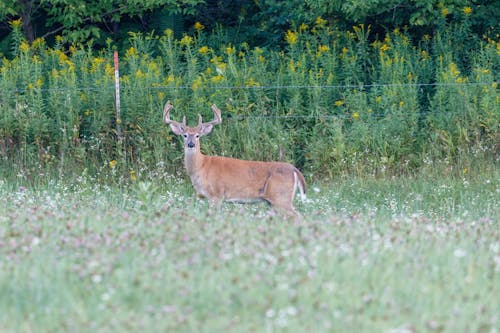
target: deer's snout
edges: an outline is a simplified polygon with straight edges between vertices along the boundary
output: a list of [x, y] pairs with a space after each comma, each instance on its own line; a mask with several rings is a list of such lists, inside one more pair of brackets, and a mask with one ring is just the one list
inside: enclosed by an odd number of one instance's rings
[[194, 148], [195, 147], [195, 143], [193, 141], [189, 141], [187, 144], [187, 147], [190, 148]]

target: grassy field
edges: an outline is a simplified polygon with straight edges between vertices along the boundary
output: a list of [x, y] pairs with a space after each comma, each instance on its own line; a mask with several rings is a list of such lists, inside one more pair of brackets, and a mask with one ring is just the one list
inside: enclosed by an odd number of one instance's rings
[[172, 177], [164, 177], [157, 183], [139, 182], [127, 187], [96, 186], [90, 178], [81, 177], [70, 185], [53, 182], [28, 188], [0, 181], [0, 332], [7, 332], [320, 332], [498, 332], [500, 325], [500, 233], [499, 222], [500, 174], [494, 170], [480, 176], [459, 178], [418, 177], [375, 179], [340, 179], [328, 184], [314, 184], [309, 187], [308, 202], [295, 204], [304, 217], [290, 222], [269, 214], [266, 205], [225, 205], [222, 212], [211, 211], [206, 202], [196, 200], [189, 183]]

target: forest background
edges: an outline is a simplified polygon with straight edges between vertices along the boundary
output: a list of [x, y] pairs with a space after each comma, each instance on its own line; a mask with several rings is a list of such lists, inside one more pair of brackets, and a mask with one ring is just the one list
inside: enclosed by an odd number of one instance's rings
[[[210, 119], [210, 104], [215, 103], [223, 110], [223, 122], [202, 145], [203, 152], [249, 159], [291, 161], [303, 170], [307, 177], [319, 180], [341, 175], [394, 175], [437, 171], [462, 176], [497, 164], [499, 156], [500, 97], [498, 91], [500, 57], [498, 1], [445, 0], [404, 1], [388, 0], [369, 1], [295, 1], [163, 0], [131, 1], [33, 0], [11, 1], [1, 0], [0, 5], [0, 160], [2, 177], [29, 181], [41, 176], [70, 177], [88, 172], [103, 180], [135, 181], [159, 169], [173, 173], [182, 172], [183, 148], [161, 119], [163, 104], [170, 99], [175, 107], [171, 117], [179, 118], [186, 113], [189, 122], [195, 121], [197, 112]], [[113, 51], [120, 54], [121, 114], [117, 115], [115, 104]]]

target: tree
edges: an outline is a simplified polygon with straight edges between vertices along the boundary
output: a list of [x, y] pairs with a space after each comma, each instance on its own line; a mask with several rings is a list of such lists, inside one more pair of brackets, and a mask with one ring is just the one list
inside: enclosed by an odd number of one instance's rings
[[192, 14], [196, 5], [204, 2], [204, 0], [145, 0], [139, 1], [133, 0], [6, 0], [0, 0], [0, 21], [21, 19], [24, 34], [29, 43], [38, 37], [47, 37], [57, 34], [62, 34], [69, 41], [73, 42], [82, 41], [92, 38], [100, 37], [102, 30], [117, 34], [119, 24], [124, 18], [141, 17], [147, 13], [160, 9], [166, 10], [171, 14]]

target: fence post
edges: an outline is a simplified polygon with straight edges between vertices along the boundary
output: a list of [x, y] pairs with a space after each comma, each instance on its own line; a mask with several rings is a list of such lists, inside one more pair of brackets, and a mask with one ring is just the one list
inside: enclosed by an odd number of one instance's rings
[[114, 62], [115, 84], [115, 94], [116, 116], [116, 133], [118, 141], [117, 148], [118, 154], [123, 157], [123, 167], [125, 167], [126, 159], [126, 151], [124, 147], [124, 142], [123, 144], [124, 139], [122, 135], [121, 124], [122, 123], [121, 116], [120, 93], [119, 71], [119, 67], [118, 52], [114, 50]]

